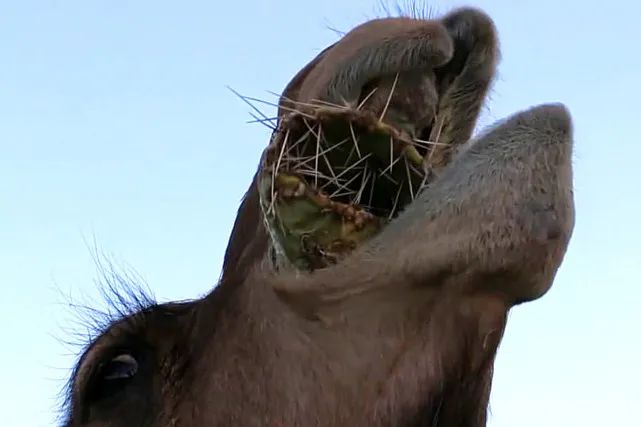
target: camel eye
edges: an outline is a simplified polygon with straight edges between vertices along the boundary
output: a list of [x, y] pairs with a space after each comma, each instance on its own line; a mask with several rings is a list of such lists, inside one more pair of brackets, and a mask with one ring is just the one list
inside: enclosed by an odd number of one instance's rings
[[93, 403], [106, 398], [115, 396], [124, 390], [131, 382], [138, 373], [140, 368], [139, 361], [134, 354], [122, 352], [117, 354], [106, 362], [101, 363], [97, 368], [92, 380], [89, 383], [87, 390], [87, 397], [88, 401]]
[[103, 381], [122, 380], [133, 378], [136, 374], [138, 370], [138, 361], [130, 354], [124, 353], [116, 356], [103, 366], [101, 370], [101, 378]]

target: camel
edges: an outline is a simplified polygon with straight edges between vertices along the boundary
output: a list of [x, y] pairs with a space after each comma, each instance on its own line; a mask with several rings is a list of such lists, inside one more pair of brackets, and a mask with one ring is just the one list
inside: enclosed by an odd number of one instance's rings
[[[193, 301], [143, 305], [113, 322], [85, 349], [72, 373], [65, 426], [404, 426], [485, 427], [494, 360], [512, 307], [539, 299], [550, 289], [568, 246], [574, 225], [572, 178], [572, 118], [563, 104], [547, 104], [524, 109], [472, 138], [475, 124], [495, 75], [499, 54], [497, 31], [490, 17], [478, 9], [460, 8], [438, 18], [388, 17], [362, 23], [314, 58], [293, 78], [280, 97], [277, 127], [241, 204], [230, 238], [219, 283], [209, 294]], [[312, 178], [298, 178], [296, 190], [273, 192], [287, 135], [301, 133], [300, 123], [331, 124], [358, 123], [353, 136], [385, 136], [402, 148], [399, 160], [419, 156], [415, 169], [422, 182], [406, 191], [399, 189], [393, 207], [388, 187], [370, 187], [377, 211], [341, 197], [324, 198], [322, 213], [354, 226], [349, 250], [329, 252], [303, 252], [275, 230], [271, 205], [315, 189]], [[358, 233], [366, 228], [364, 220], [379, 224], [365, 237]], [[343, 155], [328, 159], [328, 171]], [[346, 185], [348, 194], [363, 193]]]

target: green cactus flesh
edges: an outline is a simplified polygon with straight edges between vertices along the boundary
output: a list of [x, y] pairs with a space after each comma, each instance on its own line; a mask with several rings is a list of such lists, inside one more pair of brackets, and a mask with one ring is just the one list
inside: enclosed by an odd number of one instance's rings
[[366, 112], [341, 108], [319, 107], [308, 111], [291, 114], [281, 120], [263, 157], [258, 182], [262, 210], [278, 264], [289, 265], [302, 270], [312, 270], [336, 263], [360, 244], [375, 235], [411, 201], [427, 182], [426, 160], [429, 156], [429, 149], [419, 144], [406, 133], [382, 122]]

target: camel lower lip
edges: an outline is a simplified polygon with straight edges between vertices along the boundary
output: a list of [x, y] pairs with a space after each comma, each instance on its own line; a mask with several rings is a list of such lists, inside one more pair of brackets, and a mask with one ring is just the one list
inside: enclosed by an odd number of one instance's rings
[[263, 158], [259, 183], [263, 212], [273, 245], [278, 256], [299, 269], [316, 269], [335, 263], [363, 242], [377, 233], [421, 192], [428, 180], [427, 166], [431, 144], [413, 137], [401, 129], [386, 123], [366, 111], [343, 108], [321, 106], [294, 113], [282, 119]]

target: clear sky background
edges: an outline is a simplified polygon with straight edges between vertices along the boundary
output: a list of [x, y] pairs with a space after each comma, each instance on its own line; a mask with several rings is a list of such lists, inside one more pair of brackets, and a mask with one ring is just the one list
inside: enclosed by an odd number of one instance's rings
[[[87, 242], [95, 237], [98, 248], [141, 273], [160, 301], [197, 297], [215, 285], [235, 211], [270, 134], [266, 128], [247, 123], [249, 108], [224, 87], [228, 84], [244, 94], [275, 100], [267, 91], [280, 92], [295, 72], [338, 36], [327, 26], [344, 31], [381, 12], [376, 0], [258, 1], [0, 0], [0, 300], [1, 368], [0, 408], [3, 426], [52, 426], [59, 392], [75, 358], [63, 343], [71, 314], [61, 293], [97, 301], [94, 279], [98, 278]], [[641, 391], [641, 142], [638, 135], [641, 124], [641, 3], [636, 1], [469, 1], [494, 17], [502, 41], [503, 61], [483, 125], [532, 105], [552, 101], [564, 102], [573, 114], [576, 131], [575, 175], [577, 219], [573, 241], [553, 289], [540, 301], [513, 309], [497, 361], [489, 425], [493, 427], [640, 425]], [[437, 13], [467, 3], [442, 1], [429, 5]]]

